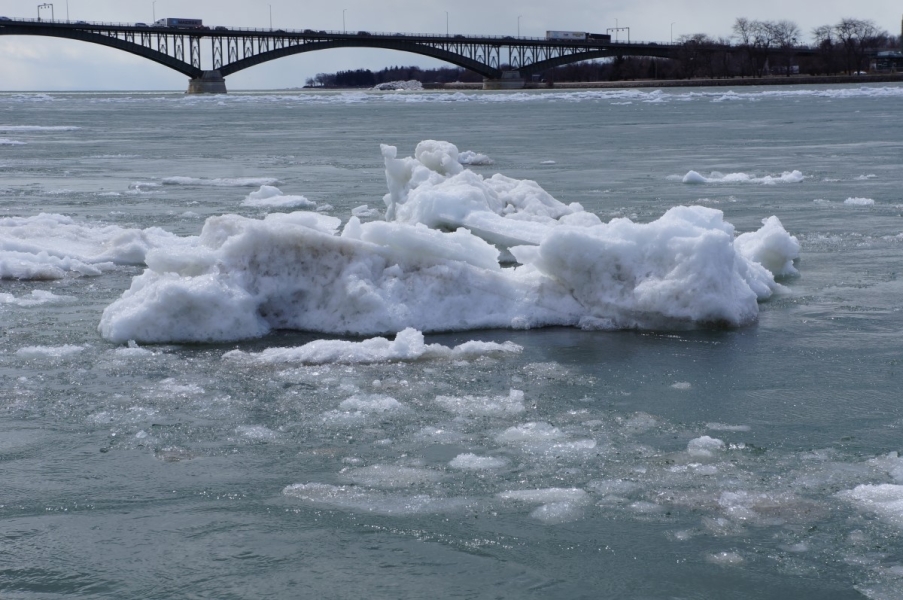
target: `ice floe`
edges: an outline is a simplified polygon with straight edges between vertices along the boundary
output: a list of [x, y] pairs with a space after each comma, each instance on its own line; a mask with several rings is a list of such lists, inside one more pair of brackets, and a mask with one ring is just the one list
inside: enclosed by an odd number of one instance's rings
[[0, 218], [0, 279], [62, 279], [67, 273], [96, 276], [119, 265], [144, 264], [146, 253], [153, 248], [163, 246], [171, 247], [192, 245], [191, 238], [182, 238], [158, 228], [134, 229], [110, 225], [96, 225], [81, 223], [62, 215], [44, 213], [31, 217], [12, 217]]
[[[388, 189], [386, 220], [364, 223], [352, 216], [343, 227], [339, 219], [315, 213], [270, 214], [259, 220], [229, 214], [208, 219], [198, 239], [146, 251], [147, 271], [134, 279], [131, 288], [104, 311], [99, 328], [104, 337], [115, 342], [220, 341], [257, 337], [277, 328], [360, 335], [394, 333], [411, 327], [423, 332], [564, 325], [595, 329], [642, 328], [682, 328], [710, 325], [742, 326], [756, 320], [759, 302], [782, 290], [774, 276], [793, 274], [800, 247], [773, 216], [757, 231], [738, 236], [719, 210], [697, 206], [676, 206], [649, 224], [619, 218], [605, 223], [575, 203], [566, 206], [533, 182], [496, 175], [486, 178], [461, 166], [455, 145], [430, 140], [419, 143], [413, 157], [398, 159], [395, 147], [382, 146]], [[503, 269], [500, 260], [508, 254], [519, 266]]]
[[255, 192], [250, 193], [241, 204], [242, 206], [259, 207], [288, 208], [306, 208], [315, 207], [316, 203], [303, 196], [297, 195], [286, 195], [277, 187], [270, 185], [263, 185]]
[[798, 170], [786, 171], [779, 175], [774, 176], [768, 175], [758, 177], [740, 172], [736, 173], [724, 174], [717, 172], [713, 172], [707, 177], [702, 175], [695, 171], [691, 170], [681, 178], [682, 183], [691, 184], [722, 183], [756, 183], [770, 185], [781, 183], [799, 183], [805, 179], [804, 175]]
[[262, 177], [226, 178], [201, 178], [180, 176], [162, 178], [162, 183], [166, 185], [176, 185], [206, 187], [242, 187], [271, 186], [280, 182], [276, 178]]
[[317, 340], [299, 347], [279, 348], [269, 348], [258, 353], [248, 353], [237, 350], [226, 353], [224, 359], [264, 364], [294, 363], [303, 364], [367, 364], [383, 362], [439, 359], [471, 359], [493, 354], [516, 354], [522, 352], [522, 347], [510, 342], [501, 343], [474, 341], [469, 341], [454, 347], [449, 347], [438, 344], [425, 344], [422, 332], [409, 328], [399, 332], [392, 341], [379, 336], [359, 342], [339, 340]]

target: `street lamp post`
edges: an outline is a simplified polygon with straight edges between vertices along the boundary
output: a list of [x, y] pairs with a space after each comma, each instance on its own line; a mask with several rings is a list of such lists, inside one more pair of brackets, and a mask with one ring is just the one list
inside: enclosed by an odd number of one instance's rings
[[347, 8], [344, 8], [342, 12], [343, 29], [343, 33], [346, 33], [345, 17], [345, 13], [347, 10]]
[[270, 26], [270, 30], [274, 29], [273, 28], [272, 23], [272, 6], [273, 5], [269, 4], [269, 14]]
[[517, 34], [519, 38], [520, 36], [520, 20], [522, 17], [520, 14], [517, 19]]
[[152, 14], [154, 24], [156, 22], [155, 13], [155, 5], [157, 0], [153, 0], [152, 5]]
[[66, 19], [68, 23], [69, 21], [69, 13], [68, 0], [66, 0]]
[[445, 11], [446, 17], [446, 34], [448, 37], [449, 33], [449, 15], [448, 11]]
[[676, 22], [672, 22], [671, 25], [671, 44], [673, 44], [673, 26], [675, 23]]

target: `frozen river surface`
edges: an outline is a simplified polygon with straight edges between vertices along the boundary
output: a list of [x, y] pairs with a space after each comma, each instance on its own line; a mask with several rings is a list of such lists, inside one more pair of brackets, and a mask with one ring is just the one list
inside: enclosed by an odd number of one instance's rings
[[3, 94], [0, 99], [0, 593], [5, 598], [655, 598], [900, 598], [903, 594], [903, 310], [902, 86], [644, 92], [235, 94], [205, 98], [158, 94]]

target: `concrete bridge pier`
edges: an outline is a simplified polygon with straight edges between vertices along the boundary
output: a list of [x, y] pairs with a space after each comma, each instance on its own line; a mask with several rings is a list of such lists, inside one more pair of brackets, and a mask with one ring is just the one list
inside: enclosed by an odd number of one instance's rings
[[209, 70], [204, 72], [200, 78], [190, 78], [187, 94], [227, 94], [225, 82], [225, 78], [221, 75], [219, 70]]
[[519, 71], [515, 70], [502, 72], [500, 79], [495, 79], [483, 78], [483, 90], [499, 90], [522, 89], [525, 87], [525, 78], [521, 76]]

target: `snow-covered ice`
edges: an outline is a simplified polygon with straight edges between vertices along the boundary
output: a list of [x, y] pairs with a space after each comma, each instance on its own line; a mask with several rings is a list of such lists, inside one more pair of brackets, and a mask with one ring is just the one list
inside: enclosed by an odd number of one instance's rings
[[368, 364], [381, 362], [444, 359], [460, 360], [495, 354], [518, 354], [523, 348], [510, 342], [501, 343], [470, 341], [451, 348], [440, 344], [425, 344], [422, 332], [409, 328], [398, 333], [392, 341], [382, 337], [371, 338], [360, 342], [337, 340], [317, 340], [299, 347], [289, 348], [269, 348], [258, 353], [247, 353], [237, 350], [226, 353], [224, 359], [249, 362], [258, 364], [265, 363], [276, 364], [283, 363], [318, 364], [336, 363], [343, 364]]
[[201, 178], [182, 176], [175, 176], [162, 179], [163, 184], [170, 185], [177, 185], [207, 187], [242, 187], [271, 186], [280, 182], [275, 178], [263, 177], [225, 178]]
[[475, 166], [486, 166], [494, 164], [495, 161], [487, 155], [468, 150], [459, 153], [458, 160], [462, 165]]
[[193, 245], [192, 238], [182, 238], [158, 228], [138, 229], [78, 222], [68, 216], [42, 213], [32, 217], [12, 217], [0, 218], [0, 279], [30, 279], [39, 280], [60, 279], [69, 274], [95, 276], [112, 269], [117, 265], [142, 265], [149, 249], [163, 246], [176, 247]]
[[736, 173], [724, 174], [717, 172], [713, 172], [707, 177], [695, 171], [691, 170], [681, 178], [682, 183], [691, 184], [722, 183], [756, 183], [770, 185], [781, 183], [798, 183], [804, 180], [805, 176], [799, 170], [787, 171], [775, 176], [769, 175], [758, 177], [741, 172]]
[[22, 307], [26, 307], [71, 302], [75, 300], [74, 296], [62, 295], [57, 295], [51, 292], [42, 290], [34, 290], [27, 296], [16, 297], [10, 293], [0, 293], [0, 305], [5, 304]]
[[261, 185], [258, 190], [249, 194], [241, 204], [242, 206], [259, 207], [288, 208], [306, 208], [315, 207], [316, 203], [300, 195], [286, 195], [277, 187], [270, 185]]
[[[651, 223], [637, 223], [622, 217], [605, 223], [575, 203], [566, 206], [533, 182], [496, 175], [486, 178], [461, 166], [455, 145], [429, 140], [417, 145], [414, 157], [398, 159], [395, 147], [382, 146], [388, 187], [386, 220], [363, 223], [353, 215], [344, 226], [338, 218], [307, 212], [271, 214], [260, 220], [231, 215], [208, 218], [199, 237], [147, 251], [145, 272], [134, 279], [131, 288], [105, 310], [99, 327], [103, 337], [116, 342], [221, 341], [257, 337], [277, 328], [360, 335], [394, 333], [411, 327], [422, 332], [560, 325], [599, 329], [638, 328], [684, 328], [710, 324], [741, 326], [756, 321], [759, 302], [782, 290], [774, 276], [793, 274], [800, 247], [774, 216], [765, 220], [762, 229], [738, 236], [719, 210], [698, 206], [676, 206]], [[502, 250], [519, 263], [515, 269], [501, 267]]]

